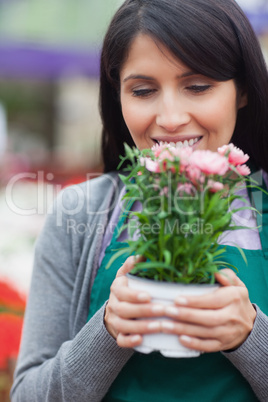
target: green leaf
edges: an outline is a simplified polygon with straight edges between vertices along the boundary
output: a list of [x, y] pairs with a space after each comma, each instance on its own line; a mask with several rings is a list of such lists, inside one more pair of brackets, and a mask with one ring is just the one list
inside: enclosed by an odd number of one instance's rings
[[226, 268], [230, 267], [234, 269], [234, 270], [238, 272], [238, 268], [236, 267], [232, 264], [225, 261], [216, 261], [215, 263], [220, 266], [222, 267], [226, 267]]
[[105, 269], [109, 269], [113, 262], [121, 256], [126, 253], [129, 253], [130, 256], [134, 251], [134, 249], [130, 247], [127, 246], [127, 247], [122, 248], [115, 253], [111, 258], [105, 268]]
[[172, 257], [171, 254], [171, 252], [167, 250], [164, 250], [163, 255], [164, 253], [165, 263], [168, 265], [170, 265]]

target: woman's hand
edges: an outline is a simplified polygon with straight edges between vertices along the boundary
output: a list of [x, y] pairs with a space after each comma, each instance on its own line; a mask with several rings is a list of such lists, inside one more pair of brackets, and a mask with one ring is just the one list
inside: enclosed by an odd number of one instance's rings
[[171, 317], [176, 321], [162, 321], [162, 332], [174, 333], [180, 335], [180, 342], [185, 346], [194, 349], [206, 352], [211, 352], [233, 350], [237, 348], [246, 340], [252, 329], [256, 315], [256, 312], [249, 299], [248, 292], [244, 284], [231, 269], [223, 269], [221, 272], [216, 274], [216, 279], [223, 286], [210, 294], [199, 296], [189, 296], [181, 298], [177, 298], [173, 306], [166, 307], [165, 311], [165, 315]]
[[[107, 304], [104, 320], [108, 332], [116, 339], [119, 346], [124, 347], [133, 347], [142, 343], [142, 334], [158, 332], [163, 332], [177, 334], [180, 338], [180, 342], [187, 347], [206, 352], [211, 352], [231, 350], [238, 348], [247, 338], [253, 328], [256, 312], [249, 299], [247, 288], [231, 269], [224, 269], [215, 276], [222, 287], [210, 294], [199, 296], [187, 296], [177, 298], [174, 305], [166, 307], [159, 305], [152, 304], [149, 294], [128, 288], [126, 273], [130, 272], [138, 260], [130, 256], [119, 270], [111, 288], [110, 298]], [[153, 320], [152, 317], [167, 316], [173, 320]], [[138, 318], [144, 318], [141, 320], [134, 320]]]
[[[150, 295], [146, 293], [131, 289], [128, 286], [128, 281], [125, 275], [132, 270], [136, 262], [140, 261], [142, 259], [131, 256], [126, 261], [120, 269], [119, 269], [116, 277], [112, 284], [110, 295], [106, 308], [104, 320], [108, 332], [116, 339], [119, 346], [130, 348], [141, 344], [142, 340], [142, 334], [148, 333], [159, 332], [161, 331], [161, 322], [150, 318], [163, 315], [164, 311], [164, 307], [161, 305], [152, 304], [151, 301]], [[137, 318], [143, 318], [143, 320], [134, 320]]]

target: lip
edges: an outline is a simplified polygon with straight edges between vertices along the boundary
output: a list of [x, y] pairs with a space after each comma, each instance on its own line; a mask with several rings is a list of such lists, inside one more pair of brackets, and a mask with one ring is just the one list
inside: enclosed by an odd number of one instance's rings
[[195, 149], [199, 146], [201, 139], [202, 141], [203, 136], [200, 136], [199, 140], [194, 144], [192, 148], [194, 149], [192, 150], [197, 150]]

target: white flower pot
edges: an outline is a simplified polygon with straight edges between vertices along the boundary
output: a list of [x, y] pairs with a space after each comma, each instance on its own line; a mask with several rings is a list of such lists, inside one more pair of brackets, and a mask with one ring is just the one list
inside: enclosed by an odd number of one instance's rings
[[[174, 300], [177, 296], [188, 295], [200, 295], [212, 292], [217, 289], [220, 285], [216, 284], [212, 285], [208, 284], [185, 284], [175, 283], [159, 282], [138, 277], [128, 274], [128, 284], [130, 288], [147, 292], [151, 295], [153, 303], [165, 305], [172, 305]], [[159, 333], [152, 334], [143, 335], [143, 343], [134, 349], [140, 352], [147, 354], [153, 351], [158, 351], [166, 357], [196, 357], [200, 355], [200, 351], [192, 350], [180, 344], [178, 336], [173, 334]], [[173, 320], [167, 317], [161, 317], [161, 320]], [[152, 319], [160, 319], [158, 317]]]

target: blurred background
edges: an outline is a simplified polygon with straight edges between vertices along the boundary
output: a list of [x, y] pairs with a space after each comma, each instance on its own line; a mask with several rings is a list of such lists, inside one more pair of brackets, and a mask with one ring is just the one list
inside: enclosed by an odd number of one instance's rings
[[[8, 391], [10, 386], [12, 373], [18, 350], [24, 309], [30, 284], [35, 239], [42, 227], [46, 213], [56, 195], [63, 187], [86, 180], [88, 175], [99, 174], [102, 170], [100, 154], [100, 140], [101, 126], [98, 111], [98, 85], [100, 48], [107, 25], [122, 0], [0, 0], [0, 402], [8, 401]], [[268, 60], [268, 0], [237, 0], [248, 16], [259, 38], [266, 60]]]

